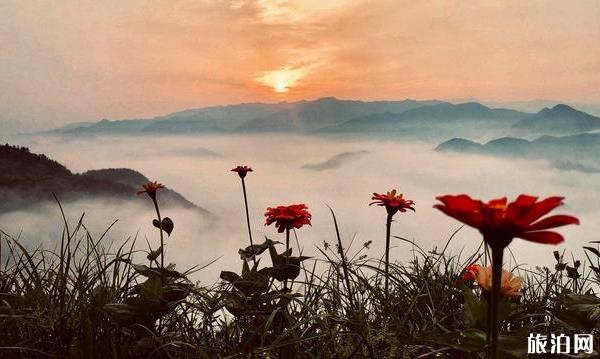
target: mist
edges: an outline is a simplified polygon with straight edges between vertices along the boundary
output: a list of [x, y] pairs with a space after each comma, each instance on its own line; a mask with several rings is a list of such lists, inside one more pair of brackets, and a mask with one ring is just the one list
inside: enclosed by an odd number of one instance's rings
[[[95, 137], [81, 138], [45, 137], [20, 138], [17, 144], [29, 146], [32, 152], [45, 154], [76, 173], [92, 169], [127, 167], [136, 170], [178, 192], [191, 201], [216, 215], [217, 220], [209, 222], [201, 220], [191, 210], [170, 210], [163, 214], [174, 219], [175, 229], [166, 242], [166, 261], [175, 262], [180, 270], [218, 260], [196, 275], [203, 282], [213, 283], [221, 270], [238, 270], [241, 266], [237, 250], [248, 245], [241, 184], [238, 176], [229, 170], [237, 165], [249, 165], [255, 170], [246, 177], [254, 242], [261, 242], [265, 236], [275, 240], [283, 240], [273, 227], [265, 227], [263, 214], [266, 207], [306, 202], [313, 215], [312, 227], [304, 227], [296, 232], [304, 255], [321, 257], [315, 246], [322, 246], [323, 242], [335, 243], [335, 233], [328, 205], [335, 211], [345, 246], [351, 243], [355, 250], [368, 240], [374, 241], [367, 255], [374, 257], [382, 256], [384, 245], [385, 209], [368, 206], [372, 193], [397, 189], [416, 202], [416, 212], [396, 214], [391, 234], [413, 240], [425, 249], [443, 248], [448, 238], [462, 225], [433, 208], [436, 195], [466, 193], [476, 198], [488, 199], [506, 195], [512, 198], [521, 193], [541, 196], [564, 195], [566, 204], [555, 212], [578, 215], [582, 225], [558, 229], [567, 239], [559, 247], [516, 240], [509, 247], [519, 263], [533, 266], [553, 264], [552, 250], [561, 250], [581, 258], [581, 247], [597, 237], [600, 227], [596, 219], [600, 213], [600, 174], [555, 170], [548, 162], [488, 157], [475, 155], [436, 153], [432, 143], [353, 139], [349, 140], [294, 135], [266, 134], [262, 135], [218, 135], [187, 137]], [[85, 225], [95, 237], [100, 236], [113, 221], [118, 220], [103, 240], [117, 245], [128, 238], [137, 238], [138, 248], [147, 249], [146, 239], [155, 249], [159, 243], [157, 230], [150, 224], [154, 216], [151, 203], [119, 206], [103, 201], [91, 200], [63, 204], [70, 225], [74, 226], [83, 212]], [[63, 226], [58, 206], [48, 202], [31, 211], [11, 212], [0, 217], [0, 229], [21, 239], [26, 245], [52, 248], [59, 241]], [[460, 230], [451, 243], [449, 252], [471, 254], [482, 240], [477, 230], [465, 227]], [[392, 240], [392, 259], [404, 260], [412, 257], [411, 246], [399, 240]], [[345, 153], [360, 153], [324, 170], [317, 171], [301, 168], [307, 164], [320, 164]]]

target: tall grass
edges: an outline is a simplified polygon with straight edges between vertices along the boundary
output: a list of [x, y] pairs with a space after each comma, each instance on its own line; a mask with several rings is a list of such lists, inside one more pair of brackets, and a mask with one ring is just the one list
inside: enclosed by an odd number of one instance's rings
[[[135, 251], [135, 237], [114, 248], [107, 239], [108, 231], [96, 238], [85, 228], [83, 215], [72, 229], [65, 219], [59, 246], [55, 249], [29, 248], [3, 231], [0, 236], [0, 357], [5, 358], [334, 358], [485, 358], [485, 318], [478, 314], [485, 303], [480, 288], [459, 280], [465, 266], [482, 260], [482, 248], [471, 255], [453, 255], [447, 251], [452, 238], [445, 239], [442, 250], [429, 250], [400, 237], [392, 236], [397, 245], [412, 251], [413, 259], [405, 263], [390, 262], [387, 270], [385, 260], [369, 257], [369, 244], [340, 237], [336, 218], [332, 210], [332, 224], [337, 235], [333, 244], [324, 241], [317, 258], [305, 259], [293, 231], [290, 248], [299, 252], [299, 257], [292, 257], [289, 251], [278, 253], [279, 245], [271, 240], [256, 245], [257, 260], [240, 260], [240, 273], [222, 272], [221, 281], [208, 288], [188, 281], [189, 274], [202, 268], [192, 268], [183, 272], [160, 265], [150, 249], [146, 252]], [[522, 297], [513, 298], [502, 313], [500, 347], [502, 355], [517, 357], [523, 355], [527, 333], [599, 333], [600, 301], [597, 296], [600, 273], [600, 252], [589, 246], [579, 266], [558, 254], [556, 268], [514, 269], [525, 281]], [[281, 267], [267, 265], [269, 254], [274, 265], [282, 255], [287, 259]], [[289, 263], [294, 263], [296, 271], [282, 275], [278, 270], [289, 270]], [[588, 307], [579, 305], [584, 299]]]

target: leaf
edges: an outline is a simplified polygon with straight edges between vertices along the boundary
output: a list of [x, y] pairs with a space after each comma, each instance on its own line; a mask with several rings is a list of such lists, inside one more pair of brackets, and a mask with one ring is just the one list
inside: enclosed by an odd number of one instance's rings
[[187, 279], [184, 275], [176, 271], [165, 268], [151, 268], [146, 265], [132, 264], [134, 270], [141, 275], [146, 277], [150, 277], [157, 274], [165, 277], [172, 278], [176, 278]]
[[162, 299], [163, 291], [162, 281], [159, 275], [154, 275], [146, 280], [146, 281], [140, 284], [140, 294], [142, 298], [148, 301], [159, 301]]
[[239, 249], [238, 253], [240, 254], [241, 259], [248, 259], [246, 260], [252, 259], [256, 256], [261, 254], [268, 249], [270, 244], [276, 244], [281, 242], [274, 241], [267, 239], [263, 243], [259, 244], [255, 244], [252, 246], [248, 246], [243, 249]]
[[103, 306], [103, 310], [105, 311], [115, 318], [118, 322], [129, 322], [134, 320], [138, 315], [136, 308], [128, 304], [120, 303], [111, 303]]
[[233, 283], [239, 280], [240, 278], [240, 276], [236, 273], [229, 271], [222, 271], [220, 274], [220, 278], [230, 283]]
[[459, 285], [463, 293], [465, 303], [463, 311], [464, 319], [466, 325], [480, 329], [484, 329], [486, 320], [487, 304], [485, 301], [479, 299], [473, 292], [470, 288], [469, 288], [461, 281]]
[[250, 270], [248, 264], [249, 263], [245, 260], [243, 260], [242, 275], [243, 276], [245, 276]]
[[156, 260], [162, 253], [163, 252], [163, 248], [162, 246], [157, 249], [153, 251], [152, 251], [147, 255], [147, 259], [150, 261]]
[[589, 322], [585, 317], [578, 313], [569, 310], [563, 309], [556, 309], [552, 312], [556, 318], [568, 326], [578, 330], [586, 331], [592, 329], [594, 326], [594, 324]]
[[192, 290], [193, 286], [187, 283], [176, 283], [163, 287], [163, 299], [168, 302], [172, 304], [173, 302], [175, 303], [179, 302], [187, 297]]
[[277, 255], [270, 270], [270, 276], [280, 281], [291, 280], [297, 278], [300, 273], [300, 263], [305, 260], [312, 258], [304, 256], [296, 257], [289, 257], [282, 255]]
[[598, 257], [600, 257], [600, 251], [597, 249], [593, 247], [589, 247], [585, 246], [583, 248], [593, 253]]
[[[169, 237], [174, 228], [174, 222], [168, 217], [166, 217], [162, 219], [162, 230], [168, 234]], [[158, 220], [154, 219], [152, 222], [153, 226], [160, 229], [160, 225]]]
[[164, 231], [170, 236], [174, 228], [174, 223], [169, 217], [165, 217], [162, 221], [162, 226]]
[[499, 335], [498, 340], [498, 350], [503, 353], [517, 358], [521, 358], [525, 357], [528, 352], [527, 341], [527, 335]]

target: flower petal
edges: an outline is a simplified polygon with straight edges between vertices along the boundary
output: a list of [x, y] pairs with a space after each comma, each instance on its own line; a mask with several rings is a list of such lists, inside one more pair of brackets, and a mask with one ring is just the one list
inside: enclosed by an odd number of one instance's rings
[[445, 205], [449, 207], [455, 208], [459, 208], [464, 211], [475, 211], [480, 210], [483, 203], [481, 201], [472, 199], [470, 196], [463, 194], [459, 195], [449, 195], [439, 196], [435, 198], [440, 201]]
[[537, 231], [533, 232], [529, 232], [521, 233], [516, 237], [530, 241], [539, 243], [550, 244], [557, 244], [563, 242], [564, 238], [559, 233], [551, 231]]
[[480, 212], [476, 211], [466, 211], [443, 205], [439, 204], [432, 206], [441, 211], [447, 215], [477, 229], [481, 229], [483, 224], [483, 218]]
[[560, 197], [556, 196], [557, 197], [550, 197], [538, 202], [534, 204], [530, 211], [524, 216], [523, 220], [527, 223], [532, 223], [562, 204], [564, 197]]
[[578, 218], [572, 216], [566, 215], [554, 215], [556, 216], [551, 216], [543, 219], [527, 227], [527, 231], [536, 231], [558, 227], [567, 225], [574, 224], [578, 225], [580, 223]]

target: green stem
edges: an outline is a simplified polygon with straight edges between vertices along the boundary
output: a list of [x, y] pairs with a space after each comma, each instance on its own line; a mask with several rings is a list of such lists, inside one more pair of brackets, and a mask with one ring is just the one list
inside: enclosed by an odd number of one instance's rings
[[[164, 237], [162, 225], [162, 220], [159, 207], [157, 202], [156, 195], [152, 196], [151, 197], [154, 204], [159, 223], [160, 241], [160, 253], [161, 263], [160, 261], [161, 269], [160, 274], [161, 286], [164, 286], [165, 281], [164, 274]], [[163, 316], [159, 317], [158, 328], [159, 333], [162, 332], [162, 317]]]
[[[160, 238], [161, 258], [161, 269], [164, 269], [164, 238], [162, 224], [162, 220], [159, 208], [157, 201], [155, 197], [152, 197], [153, 202], [154, 204], [158, 219], [159, 224]], [[162, 279], [162, 274], [161, 277]]]
[[[289, 228], [286, 228], [286, 253], [285, 251], [286, 257], [286, 267], [289, 263], [289, 258], [290, 254], [289, 251], [290, 230]], [[285, 279], [284, 284], [284, 288], [287, 288], [287, 279]]]
[[256, 257], [254, 254], [254, 247], [253, 243], [251, 227], [250, 223], [249, 212], [245, 182], [244, 178], [242, 176], [241, 181], [242, 179], [242, 185], [244, 198], [245, 210], [247, 222], [248, 232], [251, 249], [251, 250], [253, 254], [253, 261], [256, 266]]
[[487, 335], [488, 343], [488, 357], [492, 359], [497, 359], [497, 353], [499, 329], [498, 312], [498, 307], [500, 296], [501, 279], [502, 275], [503, 255], [504, 248], [500, 246], [494, 246], [491, 248], [492, 254], [492, 290], [488, 312], [488, 331]]
[[390, 236], [392, 219], [392, 215], [388, 213], [386, 221], [386, 238], [385, 261], [385, 294], [386, 306], [387, 308], [389, 297], [389, 263], [390, 241]]

